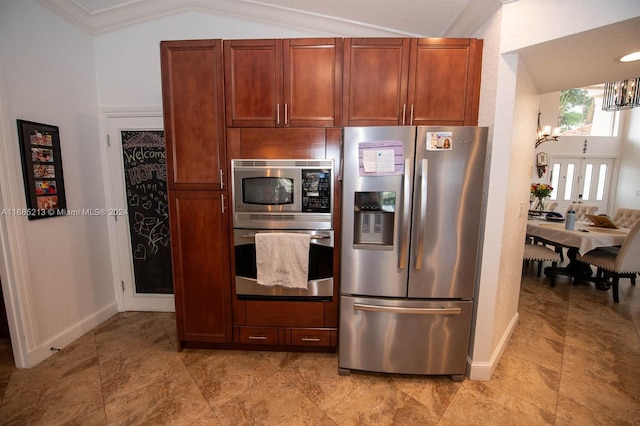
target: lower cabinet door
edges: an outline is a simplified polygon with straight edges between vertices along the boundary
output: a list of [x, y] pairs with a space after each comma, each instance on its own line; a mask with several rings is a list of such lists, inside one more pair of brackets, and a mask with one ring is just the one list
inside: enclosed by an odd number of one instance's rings
[[216, 191], [169, 191], [171, 232], [177, 326], [179, 341], [226, 343], [232, 341], [229, 251], [229, 228], [227, 214], [228, 206], [221, 205], [228, 200], [226, 192]]

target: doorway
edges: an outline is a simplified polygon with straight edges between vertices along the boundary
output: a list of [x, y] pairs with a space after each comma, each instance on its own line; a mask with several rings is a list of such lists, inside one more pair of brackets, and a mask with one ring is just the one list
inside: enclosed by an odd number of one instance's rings
[[7, 315], [1, 281], [0, 284], [0, 395], [4, 395], [8, 383], [11, 375], [16, 366], [13, 356], [13, 350], [10, 337]]
[[550, 161], [551, 167], [550, 184], [554, 188], [550, 199], [558, 202], [557, 211], [564, 213], [569, 203], [582, 203], [598, 207], [597, 214], [607, 213], [613, 188], [612, 180], [614, 165], [614, 159], [601, 157], [559, 157], [552, 157]]
[[3, 292], [1, 282], [0, 283], [0, 340], [4, 339], [8, 339], [10, 338], [8, 321]]
[[117, 263], [116, 268], [118, 272], [116, 286], [123, 296], [119, 299], [125, 311], [148, 311], [175, 312], [172, 281], [164, 141], [162, 115], [141, 117], [133, 116], [106, 117], [107, 156], [109, 179], [107, 185], [110, 191], [114, 220], [111, 229], [115, 235], [113, 252]]

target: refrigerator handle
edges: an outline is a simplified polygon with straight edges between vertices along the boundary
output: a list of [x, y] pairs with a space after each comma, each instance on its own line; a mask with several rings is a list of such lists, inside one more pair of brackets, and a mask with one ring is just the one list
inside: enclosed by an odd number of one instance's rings
[[420, 200], [418, 243], [415, 268], [416, 270], [420, 270], [422, 268], [422, 264], [424, 252], [425, 228], [426, 221], [427, 199], [427, 189], [428, 167], [428, 159], [421, 159]]
[[430, 315], [457, 315], [461, 314], [462, 309], [458, 307], [454, 307], [446, 308], [448, 307], [428, 308], [404, 307], [373, 305], [358, 303], [354, 303], [354, 311], [387, 312], [385, 313], [407, 314]]
[[410, 221], [411, 182], [412, 171], [411, 168], [411, 159], [405, 159], [405, 165], [402, 200], [403, 198], [403, 207], [401, 227], [399, 266], [398, 264], [399, 269], [405, 269], [408, 264], [409, 229]]

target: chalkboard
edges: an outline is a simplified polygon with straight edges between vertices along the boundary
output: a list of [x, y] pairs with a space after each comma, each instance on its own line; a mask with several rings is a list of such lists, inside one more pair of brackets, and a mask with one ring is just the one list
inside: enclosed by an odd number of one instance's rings
[[173, 294], [168, 207], [166, 177], [166, 157], [163, 131], [132, 131], [121, 131], [123, 155], [123, 164], [125, 180], [131, 245], [135, 279], [136, 293]]

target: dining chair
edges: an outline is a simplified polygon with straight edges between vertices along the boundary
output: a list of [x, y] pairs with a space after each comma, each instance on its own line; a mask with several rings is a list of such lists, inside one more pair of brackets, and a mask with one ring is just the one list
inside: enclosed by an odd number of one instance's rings
[[580, 203], [570, 203], [567, 207], [565, 214], [565, 218], [568, 210], [574, 210], [576, 214], [575, 219], [577, 221], [587, 221], [586, 214], [594, 214], [598, 210], [598, 206], [594, 206]]
[[556, 201], [549, 203], [545, 211], [554, 212], [557, 206], [558, 206], [558, 202], [554, 202]]
[[551, 282], [551, 287], [555, 287], [556, 274], [557, 270], [557, 265], [560, 260], [560, 256], [558, 253], [544, 245], [538, 244], [525, 243], [524, 248], [523, 261], [538, 261], [537, 276], [541, 277], [542, 266], [544, 261], [552, 262], [552, 266], [550, 278]]
[[613, 299], [615, 303], [619, 303], [619, 279], [622, 277], [630, 278], [632, 285], [635, 285], [635, 280], [636, 274], [640, 273], [640, 221], [637, 221], [618, 250], [612, 248], [598, 249], [591, 250], [583, 255], [578, 255], [576, 259], [581, 262], [589, 264], [597, 267], [596, 279], [596, 283], [603, 281], [603, 274], [606, 272], [610, 274], [612, 278], [611, 285], [613, 293]]
[[618, 227], [625, 228], [632, 228], [636, 222], [640, 221], [640, 209], [618, 208], [613, 216], [612, 220]]

